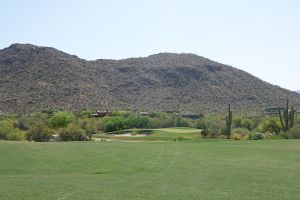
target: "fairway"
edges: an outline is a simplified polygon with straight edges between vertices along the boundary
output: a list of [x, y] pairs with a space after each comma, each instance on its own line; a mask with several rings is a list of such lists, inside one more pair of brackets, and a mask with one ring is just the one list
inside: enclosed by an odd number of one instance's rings
[[239, 200], [244, 199], [266, 200], [283, 199], [296, 200], [300, 199], [300, 140], [233, 141], [221, 140], [204, 140], [196, 142], [141, 142], [137, 143], [127, 142], [81, 142], [47, 143], [14, 142], [0, 141], [0, 199], [7, 200], [41, 200], [57, 200], [68, 199], [72, 200], [93, 199], [121, 200], [148, 199], [182, 200], [229, 199]]

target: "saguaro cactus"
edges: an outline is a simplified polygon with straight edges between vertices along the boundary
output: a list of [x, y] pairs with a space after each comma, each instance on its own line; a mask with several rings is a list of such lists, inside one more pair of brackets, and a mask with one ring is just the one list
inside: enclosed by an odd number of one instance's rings
[[278, 113], [279, 111], [279, 116], [280, 122], [284, 132], [288, 131], [289, 129], [293, 127], [294, 123], [294, 119], [295, 111], [293, 106], [292, 106], [290, 111], [289, 109], [289, 101], [287, 98], [287, 102], [286, 107], [283, 111], [283, 114], [279, 109]]
[[229, 139], [231, 134], [232, 117], [232, 113], [230, 103], [228, 106], [228, 112], [226, 116], [226, 129], [227, 139]]

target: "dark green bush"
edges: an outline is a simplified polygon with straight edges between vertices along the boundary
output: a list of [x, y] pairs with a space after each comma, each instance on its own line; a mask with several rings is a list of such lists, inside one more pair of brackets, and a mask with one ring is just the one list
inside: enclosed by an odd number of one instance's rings
[[30, 141], [41, 142], [46, 142], [50, 141], [53, 136], [54, 133], [52, 129], [48, 128], [43, 122], [36, 122], [35, 124], [31, 126], [30, 130], [28, 131], [26, 135], [26, 139]]
[[70, 124], [65, 128], [60, 129], [59, 134], [60, 137], [62, 141], [83, 141], [88, 140], [88, 138], [85, 132], [82, 128], [77, 125], [73, 124]]
[[291, 139], [300, 139], [300, 124], [295, 125], [293, 128], [292, 128], [289, 130], [287, 134], [288, 134], [288, 138]]
[[120, 130], [124, 127], [125, 123], [125, 119], [122, 117], [108, 117], [104, 122], [104, 131], [106, 132], [110, 132]]
[[207, 137], [209, 134], [209, 130], [206, 128], [201, 131], [201, 135], [203, 138], [207, 138]]
[[279, 136], [284, 139], [289, 139], [288, 133], [286, 132], [282, 132], [284, 131], [280, 132]]
[[124, 122], [126, 124], [128, 128], [146, 128], [148, 127], [150, 122], [149, 123], [149, 118], [145, 116], [135, 115], [130, 115], [126, 118], [128, 119]]
[[253, 134], [252, 132], [249, 136], [249, 140], [260, 140], [264, 139], [264, 137], [263, 133], [255, 132]]

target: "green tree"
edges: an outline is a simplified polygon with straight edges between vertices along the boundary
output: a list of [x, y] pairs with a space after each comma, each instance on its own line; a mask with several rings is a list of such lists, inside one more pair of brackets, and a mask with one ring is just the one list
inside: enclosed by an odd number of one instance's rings
[[126, 119], [123, 117], [115, 116], [111, 116], [113, 117], [107, 117], [105, 118], [103, 124], [104, 122], [104, 131], [106, 132], [110, 132], [124, 129], [125, 128], [127, 124], [126, 123]]
[[67, 125], [75, 120], [75, 118], [74, 114], [66, 112], [56, 112], [58, 113], [54, 113], [54, 114], [50, 119], [50, 127], [55, 128], [62, 128], [67, 127]]

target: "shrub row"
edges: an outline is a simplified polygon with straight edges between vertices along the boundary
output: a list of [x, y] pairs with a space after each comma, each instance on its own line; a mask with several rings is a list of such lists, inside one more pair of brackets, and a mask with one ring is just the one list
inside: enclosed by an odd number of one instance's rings
[[[100, 132], [111, 132], [134, 128], [146, 129], [172, 127], [193, 127], [201, 129], [199, 132], [203, 138], [224, 138], [225, 126], [225, 117], [221, 115], [206, 115], [196, 120], [185, 118], [170, 114], [164, 113], [158, 113], [147, 116], [143, 116], [138, 114], [123, 111], [115, 112], [110, 116], [102, 118], [90, 118], [90, 112], [85, 111], [80, 113], [60, 112], [42, 112], [27, 116], [21, 116], [15, 115], [0, 118], [0, 139], [9, 140], [22, 140], [26, 139], [32, 141], [45, 142], [55, 140], [71, 141], [78, 140], [89, 140], [93, 134]], [[259, 117], [235, 117], [233, 120], [233, 126], [231, 138], [236, 140], [245, 139], [252, 139], [254, 140], [274, 137], [281, 138], [288, 138], [295, 139], [300, 138], [300, 125], [299, 120], [294, 127], [285, 133], [280, 132], [282, 128], [277, 117]]]

